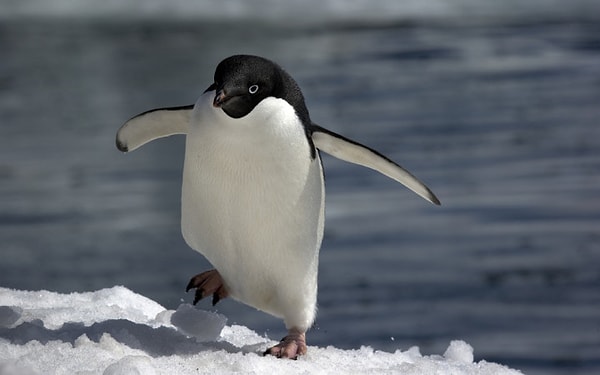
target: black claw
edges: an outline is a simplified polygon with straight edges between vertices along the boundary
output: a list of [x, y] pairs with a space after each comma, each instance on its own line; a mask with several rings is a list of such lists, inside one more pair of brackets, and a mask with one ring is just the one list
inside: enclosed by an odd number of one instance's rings
[[195, 293], [195, 297], [193, 303], [193, 305], [195, 305], [204, 297], [202, 289], [197, 289]]
[[221, 285], [215, 292], [213, 295], [212, 304], [214, 306], [221, 300], [227, 296], [227, 294], [223, 285]]
[[219, 297], [218, 293], [214, 293], [213, 295], [212, 302], [212, 306], [214, 306], [219, 302], [221, 298]]
[[192, 277], [188, 283], [186, 287], [186, 292], [188, 292], [192, 289], [200, 287], [199, 286], [196, 279], [198, 278], [196, 277], [200, 275], [195, 275], [197, 276]]
[[186, 288], [186, 292], [188, 292], [194, 287], [193, 283], [193, 279], [191, 279], [188, 284]]

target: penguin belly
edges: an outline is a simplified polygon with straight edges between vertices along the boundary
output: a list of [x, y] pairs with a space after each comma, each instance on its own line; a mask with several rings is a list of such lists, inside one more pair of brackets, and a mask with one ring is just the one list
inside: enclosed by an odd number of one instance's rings
[[316, 310], [318, 255], [323, 234], [324, 212], [324, 188], [322, 168], [318, 153], [311, 157], [311, 146], [293, 108], [282, 99], [266, 98], [242, 119], [232, 119], [217, 108], [212, 108], [212, 98], [205, 93], [199, 100], [194, 111], [187, 137], [182, 190], [182, 233], [189, 246], [203, 254], [219, 272], [231, 297], [275, 316], [283, 318], [288, 328], [308, 329], [312, 324]]

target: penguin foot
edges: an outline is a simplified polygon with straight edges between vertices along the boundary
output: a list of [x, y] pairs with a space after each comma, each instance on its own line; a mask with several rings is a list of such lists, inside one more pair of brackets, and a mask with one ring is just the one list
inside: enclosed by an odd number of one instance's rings
[[225, 287], [222, 277], [216, 269], [213, 269], [199, 274], [191, 278], [186, 288], [186, 292], [196, 287], [195, 297], [193, 303], [195, 305], [203, 298], [209, 295], [213, 294], [212, 305], [214, 306], [221, 300], [227, 297], [228, 293]]
[[307, 348], [305, 336], [305, 332], [293, 328], [288, 331], [288, 335], [283, 338], [280, 343], [266, 350], [263, 355], [272, 355], [278, 358], [282, 358], [297, 359], [299, 355], [303, 355], [307, 353]]

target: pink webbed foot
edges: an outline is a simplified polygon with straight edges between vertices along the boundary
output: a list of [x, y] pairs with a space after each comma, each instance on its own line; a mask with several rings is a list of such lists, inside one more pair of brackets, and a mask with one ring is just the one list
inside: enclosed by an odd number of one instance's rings
[[264, 355], [272, 355], [278, 358], [282, 358], [297, 359], [298, 356], [306, 354], [307, 350], [305, 335], [305, 332], [293, 328], [288, 331], [288, 335], [283, 338], [280, 343], [270, 348], [265, 351]]
[[191, 289], [196, 288], [195, 297], [193, 303], [194, 305], [203, 298], [209, 295], [213, 294], [212, 305], [214, 306], [221, 300], [227, 297], [228, 293], [225, 287], [222, 277], [216, 269], [213, 269], [199, 274], [191, 278], [186, 288], [186, 293]]

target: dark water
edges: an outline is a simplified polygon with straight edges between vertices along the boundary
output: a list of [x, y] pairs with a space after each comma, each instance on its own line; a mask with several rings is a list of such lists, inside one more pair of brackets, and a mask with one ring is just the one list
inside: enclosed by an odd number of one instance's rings
[[[390, 351], [418, 345], [423, 353], [442, 353], [452, 339], [464, 339], [475, 347], [476, 358], [500, 362], [533, 374], [591, 374], [600, 372], [600, 24], [590, 22], [562, 21], [461, 26], [441, 23], [415, 23], [382, 27], [282, 28], [243, 23], [3, 20], [0, 27], [0, 286], [30, 290], [85, 291], [122, 284], [171, 308], [193, 297], [182, 292], [190, 276], [209, 267], [199, 254], [187, 248], [179, 232], [180, 177], [184, 151], [183, 137], [161, 140], [125, 156], [114, 148], [114, 133], [125, 119], [153, 107], [191, 104], [210, 83], [215, 63], [233, 53], [251, 53], [267, 56], [281, 63], [301, 83], [314, 121], [375, 148], [393, 158], [424, 180], [442, 200], [442, 207], [432, 206], [396, 183], [368, 170], [324, 157], [328, 192], [326, 234], [321, 255], [319, 316], [308, 338], [312, 345], [356, 348], [363, 344]], [[283, 335], [281, 321], [227, 299], [217, 306], [231, 322], [246, 325], [275, 339]]]

